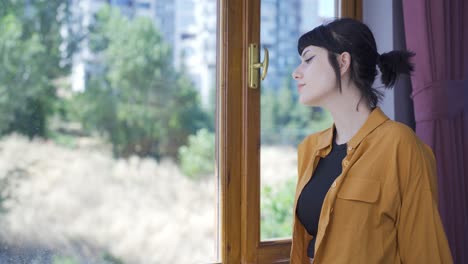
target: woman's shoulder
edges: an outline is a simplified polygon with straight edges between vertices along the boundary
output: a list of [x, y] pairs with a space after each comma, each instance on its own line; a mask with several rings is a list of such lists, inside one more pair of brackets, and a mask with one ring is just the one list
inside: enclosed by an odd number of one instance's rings
[[400, 122], [391, 120], [387, 120], [381, 127], [377, 132], [379, 142], [380, 141], [391, 141], [395, 143], [398, 142], [415, 143], [420, 144], [422, 142], [413, 130], [413, 129], [406, 125]]
[[388, 143], [396, 147], [401, 151], [405, 152], [410, 151], [421, 151], [432, 156], [432, 149], [419, 138], [413, 129], [406, 125], [398, 121], [388, 120], [382, 125], [377, 134], [376, 141], [382, 146]]
[[408, 126], [407, 125], [397, 121], [391, 120], [387, 120], [381, 127], [381, 132], [389, 133], [393, 134], [395, 139], [413, 139], [417, 138], [417, 137], [413, 130]]

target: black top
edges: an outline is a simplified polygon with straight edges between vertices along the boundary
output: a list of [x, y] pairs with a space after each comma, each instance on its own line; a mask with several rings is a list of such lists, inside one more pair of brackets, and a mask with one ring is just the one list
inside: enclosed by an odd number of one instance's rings
[[321, 209], [326, 194], [332, 184], [342, 171], [342, 161], [346, 155], [346, 144], [336, 145], [335, 138], [336, 133], [334, 132], [332, 150], [326, 157], [320, 159], [316, 169], [315, 170], [313, 176], [303, 189], [298, 199], [296, 213], [298, 218], [309, 234], [313, 236], [313, 238], [309, 243], [307, 251], [309, 257], [314, 258], [314, 251], [315, 241]]

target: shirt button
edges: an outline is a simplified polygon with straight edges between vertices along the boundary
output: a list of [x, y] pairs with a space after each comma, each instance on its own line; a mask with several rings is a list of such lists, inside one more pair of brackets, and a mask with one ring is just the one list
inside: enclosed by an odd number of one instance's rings
[[348, 160], [344, 160], [343, 164], [346, 168], [349, 164], [349, 161]]
[[337, 184], [335, 180], [332, 185], [333, 188], [335, 188]]
[[334, 208], [333, 207], [330, 209], [330, 213], [333, 213]]
[[349, 151], [353, 150], [352, 149], [351, 145], [350, 148], [349, 146], [347, 150]]

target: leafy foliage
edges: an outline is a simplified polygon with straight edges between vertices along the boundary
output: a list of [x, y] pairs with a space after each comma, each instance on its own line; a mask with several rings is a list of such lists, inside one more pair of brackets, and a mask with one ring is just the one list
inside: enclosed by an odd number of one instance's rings
[[273, 186], [265, 186], [262, 188], [261, 215], [261, 238], [266, 239], [286, 237], [290, 237], [292, 228], [292, 215], [294, 199], [294, 194], [296, 183], [296, 177], [292, 177], [283, 183], [284, 184]]
[[0, 75], [0, 134], [4, 135], [16, 131], [31, 137], [38, 136], [47, 137], [47, 120], [53, 113], [57, 99], [56, 94], [56, 89], [53, 84], [55, 79], [68, 73], [70, 68], [71, 56], [79, 41], [76, 35], [71, 32], [65, 36], [61, 36], [60, 31], [66, 29], [69, 21], [71, 19], [69, 7], [70, 1], [64, 0], [40, 0], [36, 1], [20, 0], [5, 0], [0, 2], [0, 64], [2, 68]]
[[75, 99], [80, 118], [85, 127], [91, 130], [95, 129], [106, 135], [113, 145], [115, 155], [124, 157], [134, 154], [141, 156], [152, 156], [157, 158], [163, 156], [175, 157], [179, 146], [185, 144], [188, 135], [195, 133], [199, 128], [206, 126], [207, 117], [201, 108], [197, 91], [185, 75], [175, 71], [172, 66], [169, 46], [163, 42], [161, 35], [149, 19], [141, 18], [130, 20], [123, 16], [116, 9], [106, 8], [99, 12], [96, 23], [91, 30], [90, 41], [90, 46], [101, 60], [95, 62], [95, 67], [100, 70], [91, 75], [86, 91]]
[[44, 135], [45, 131], [45, 118], [50, 107], [50, 101], [53, 96], [53, 90], [47, 78], [45, 78], [46, 72], [39, 62], [45, 54], [45, 48], [41, 43], [38, 35], [34, 34], [23, 40], [23, 27], [21, 21], [16, 17], [12, 13], [0, 18], [1, 31], [0, 29], [0, 60], [2, 63], [2, 71], [0, 71], [0, 133], [5, 134], [14, 131], [18, 131], [29, 136], [40, 135]]
[[214, 171], [215, 157], [215, 135], [207, 130], [208, 129], [203, 128], [198, 131], [195, 135], [190, 135], [188, 140], [188, 144], [179, 148], [179, 157], [181, 168], [184, 174], [192, 178], [199, 178], [202, 176], [210, 174]]

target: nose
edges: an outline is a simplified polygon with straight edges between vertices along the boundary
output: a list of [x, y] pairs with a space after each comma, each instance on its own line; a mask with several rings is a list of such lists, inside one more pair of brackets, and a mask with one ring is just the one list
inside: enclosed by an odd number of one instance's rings
[[292, 78], [296, 80], [300, 79], [302, 76], [299, 72], [297, 67], [292, 73]]

